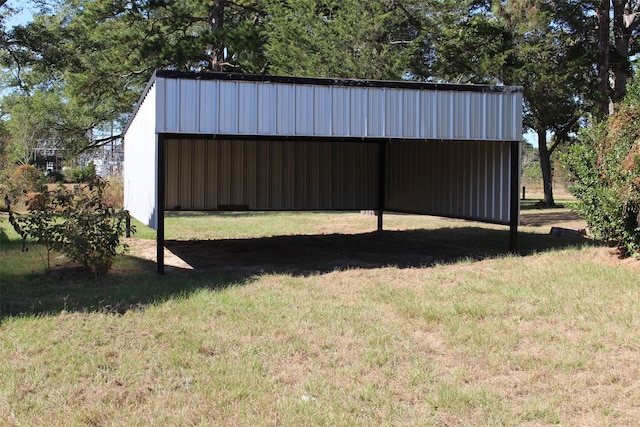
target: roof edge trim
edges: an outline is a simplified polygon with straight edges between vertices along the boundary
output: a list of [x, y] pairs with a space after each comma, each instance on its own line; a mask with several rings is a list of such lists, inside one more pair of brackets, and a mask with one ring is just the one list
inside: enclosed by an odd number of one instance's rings
[[300, 77], [251, 74], [224, 72], [192, 72], [168, 70], [156, 70], [153, 78], [183, 79], [240, 81], [274, 83], [329, 86], [349, 87], [396, 88], [419, 90], [433, 90], [483, 92], [512, 93], [522, 92], [523, 88], [519, 86], [505, 86], [470, 84], [431, 83], [405, 80], [392, 81], [388, 80], [371, 80], [331, 78]]

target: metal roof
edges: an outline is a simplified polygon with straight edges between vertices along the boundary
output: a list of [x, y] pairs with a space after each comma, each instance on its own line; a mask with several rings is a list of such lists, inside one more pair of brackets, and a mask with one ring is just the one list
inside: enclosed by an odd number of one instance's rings
[[402, 81], [383, 81], [286, 77], [224, 73], [189, 73], [170, 71], [157, 71], [151, 79], [125, 132], [137, 118], [139, 110], [152, 93], [156, 106], [155, 132], [160, 133], [233, 136], [240, 135], [287, 137], [318, 137], [377, 138], [510, 141], [522, 139], [522, 90], [518, 87], [438, 84]]

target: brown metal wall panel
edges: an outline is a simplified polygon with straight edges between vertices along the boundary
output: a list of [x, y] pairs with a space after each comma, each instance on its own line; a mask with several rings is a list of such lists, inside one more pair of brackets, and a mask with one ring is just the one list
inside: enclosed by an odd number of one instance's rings
[[386, 205], [388, 210], [393, 210], [481, 220], [502, 223], [509, 223], [509, 169], [510, 164], [509, 145], [497, 142], [449, 141], [445, 143], [434, 141], [402, 141], [390, 144], [388, 152], [387, 194]]
[[287, 210], [296, 209], [296, 192], [300, 184], [297, 180], [296, 173], [298, 168], [296, 166], [296, 146], [294, 142], [290, 141], [286, 141], [282, 143], [282, 178], [281, 182], [282, 190], [282, 208]]
[[245, 164], [246, 146], [249, 141], [236, 141], [231, 143], [232, 151], [232, 169], [230, 185], [231, 185], [231, 205], [245, 205], [244, 182], [245, 184]]
[[320, 197], [319, 202], [321, 206], [331, 206], [331, 200], [333, 192], [332, 181], [333, 172], [334, 168], [332, 163], [331, 150], [331, 143], [327, 142], [318, 142], [319, 152], [318, 156], [319, 160], [319, 185]]
[[320, 168], [321, 170], [319, 151], [319, 143], [314, 143], [312, 144], [308, 144], [307, 160], [309, 165], [309, 177], [308, 181], [309, 189], [306, 202], [308, 206], [321, 207], [320, 196], [321, 192], [320, 179]]
[[246, 144], [245, 164], [244, 195], [244, 202], [248, 207], [250, 209], [255, 209], [257, 202], [257, 141], [249, 141], [251, 142]]
[[[232, 161], [232, 146], [230, 141], [221, 141], [219, 143], [219, 151], [218, 149], [219, 156], [217, 161], [219, 169], [218, 182], [218, 205], [232, 205], [231, 194], [231, 183]], [[220, 162], [219, 159], [225, 159], [225, 162]]]
[[185, 140], [181, 140], [179, 144], [180, 150], [179, 183], [179, 206], [193, 206], [191, 197], [192, 183], [192, 179], [198, 179], [193, 176], [192, 170], [193, 162], [193, 155], [192, 151], [193, 147], [193, 141]]
[[167, 141], [165, 144], [166, 157], [165, 192], [165, 207], [171, 209], [177, 208], [180, 204], [179, 197], [179, 172], [180, 158], [179, 144], [175, 141]]
[[207, 178], [206, 162], [207, 156], [206, 151], [207, 145], [205, 140], [194, 140], [193, 157], [192, 204], [195, 209], [206, 209], [206, 188], [208, 177]]
[[206, 200], [205, 209], [214, 209], [218, 204], [219, 169], [219, 165], [217, 160], [219, 157], [219, 142], [215, 140], [204, 141], [207, 147], [206, 168], [206, 176], [205, 183], [206, 181], [205, 194]]
[[[166, 144], [166, 209], [198, 210], [225, 209], [230, 208], [260, 210], [336, 210], [375, 209], [377, 205], [377, 183], [378, 145], [358, 142], [338, 143], [324, 141], [277, 141], [169, 139]], [[409, 151], [407, 158], [412, 159]]]
[[269, 141], [259, 141], [255, 144], [257, 145], [256, 178], [256, 206], [261, 206], [268, 210], [270, 206], [271, 191], [270, 188], [270, 160]]
[[284, 209], [283, 198], [283, 165], [282, 161], [283, 157], [283, 142], [278, 142], [269, 145], [271, 156], [269, 183], [271, 184], [270, 189], [271, 197], [268, 206], [265, 206], [265, 209], [282, 210]]

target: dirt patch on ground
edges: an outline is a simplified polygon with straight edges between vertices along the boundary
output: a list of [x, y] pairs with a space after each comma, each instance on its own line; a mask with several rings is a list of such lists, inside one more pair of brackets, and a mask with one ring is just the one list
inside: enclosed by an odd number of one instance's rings
[[608, 247], [602, 247], [596, 249], [596, 260], [603, 264], [624, 267], [636, 271], [640, 272], [640, 259], [621, 256], [619, 249]]

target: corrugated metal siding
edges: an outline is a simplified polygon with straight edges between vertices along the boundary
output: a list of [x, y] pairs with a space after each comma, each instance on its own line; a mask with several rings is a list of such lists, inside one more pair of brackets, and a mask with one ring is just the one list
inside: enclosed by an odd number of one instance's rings
[[438, 142], [401, 141], [390, 143], [387, 153], [387, 191], [386, 208], [391, 211], [401, 211], [454, 217], [507, 224], [510, 218], [509, 190], [510, 186], [510, 146], [501, 142], [481, 141], [456, 141]]
[[150, 130], [154, 129], [156, 118], [156, 87], [152, 86], [148, 92], [145, 99], [137, 113], [136, 119], [127, 130], [124, 139], [125, 160], [124, 169], [124, 207], [137, 219], [147, 226], [157, 229], [158, 219], [158, 213], [156, 207], [156, 197], [157, 187], [156, 183], [157, 169], [157, 135]]
[[344, 136], [360, 138], [438, 139], [453, 140], [496, 140], [509, 141], [522, 139], [522, 94], [518, 92], [499, 93], [470, 91], [416, 90], [401, 88], [370, 88], [285, 84], [268, 82], [158, 78], [156, 82], [158, 92], [158, 121], [156, 131], [162, 133], [291, 136]]
[[377, 205], [378, 183], [377, 179], [378, 145], [357, 142], [337, 143], [322, 141], [275, 141], [168, 139], [165, 144], [166, 156], [166, 188], [165, 209], [210, 210], [245, 207], [252, 210], [344, 210], [375, 209]]

